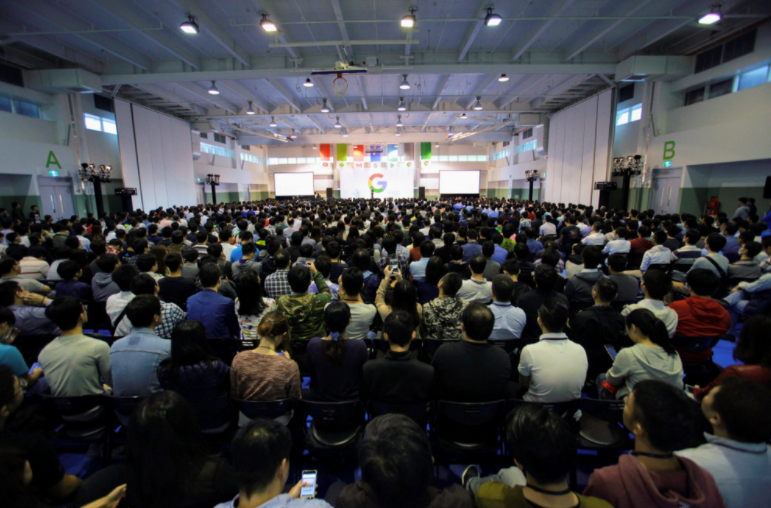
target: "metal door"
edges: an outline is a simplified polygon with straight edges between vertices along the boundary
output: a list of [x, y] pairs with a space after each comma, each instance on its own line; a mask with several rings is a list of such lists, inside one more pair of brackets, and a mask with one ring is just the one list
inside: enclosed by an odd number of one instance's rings
[[652, 185], [651, 200], [651, 206], [657, 214], [671, 214], [676, 213], [678, 204], [680, 185], [680, 177], [670, 177], [666, 178], [655, 178]]
[[69, 218], [75, 215], [75, 208], [73, 198], [73, 192], [71, 179], [40, 178], [38, 183], [42, 205], [42, 216], [50, 215], [57, 221], [65, 218]]

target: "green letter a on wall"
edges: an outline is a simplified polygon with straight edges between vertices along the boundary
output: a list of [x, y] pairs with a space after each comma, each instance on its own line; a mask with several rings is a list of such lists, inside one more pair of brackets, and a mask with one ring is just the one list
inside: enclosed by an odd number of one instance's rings
[[63, 169], [62, 168], [55, 155], [53, 151], [49, 151], [46, 167], [46, 169], [50, 167], [50, 165], [55, 164], [59, 169]]
[[669, 160], [674, 158], [675, 154], [675, 142], [673, 141], [667, 141], [664, 145], [664, 150], [663, 159], [665, 160]]

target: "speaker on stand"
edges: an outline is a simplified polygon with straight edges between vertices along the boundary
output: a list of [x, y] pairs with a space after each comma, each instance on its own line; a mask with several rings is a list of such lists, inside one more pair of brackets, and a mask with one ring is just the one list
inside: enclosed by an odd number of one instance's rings
[[425, 188], [426, 187], [423, 186], [419, 187], [419, 199], [424, 200], [426, 197], [425, 192]]

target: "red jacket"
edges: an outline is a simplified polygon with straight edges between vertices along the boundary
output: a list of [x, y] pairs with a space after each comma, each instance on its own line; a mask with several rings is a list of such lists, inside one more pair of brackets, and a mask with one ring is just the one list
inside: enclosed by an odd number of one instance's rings
[[[582, 495], [593, 496], [606, 500], [616, 508], [682, 508], [687, 506], [691, 508], [724, 508], [725, 504], [712, 476], [694, 462], [683, 457], [677, 457], [684, 468], [683, 472], [650, 474], [637, 459], [630, 455], [621, 455], [618, 465], [597, 469], [590, 476], [588, 485]], [[675, 488], [684, 473], [685, 478], [681, 489]]]
[[[678, 314], [678, 321], [675, 336], [698, 337], [717, 336], [725, 334], [730, 326], [730, 316], [726, 309], [715, 300], [696, 296], [692, 296], [680, 301], [675, 301], [668, 306]], [[680, 351], [681, 360], [685, 362], [699, 363], [707, 361], [712, 357], [712, 349], [697, 354]]]
[[650, 241], [640, 237], [638, 237], [630, 242], [630, 253], [643, 253], [649, 250], [653, 247], [653, 243]]
[[694, 395], [701, 400], [712, 389], [719, 384], [725, 379], [732, 376], [739, 376], [759, 383], [771, 389], [771, 368], [765, 367], [758, 365], [734, 365], [728, 367], [721, 372], [720, 375], [707, 386], [703, 388], [694, 389]]

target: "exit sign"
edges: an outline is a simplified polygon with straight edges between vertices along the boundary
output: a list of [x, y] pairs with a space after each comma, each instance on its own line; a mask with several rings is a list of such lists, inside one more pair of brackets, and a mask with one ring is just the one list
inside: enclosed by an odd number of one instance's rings
[[664, 161], [663, 163], [663, 167], [667, 168], [672, 166], [672, 161], [670, 160], [668, 161]]
[[48, 173], [49, 176], [52, 177], [57, 177], [59, 176], [59, 172], [55, 170], [49, 170]]

